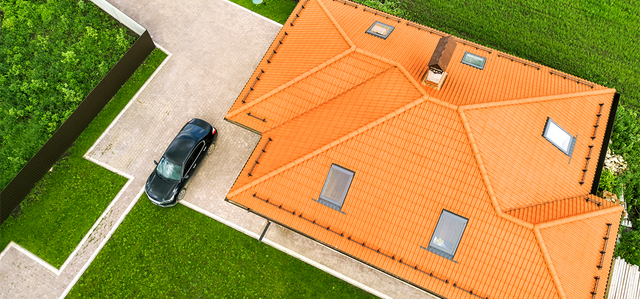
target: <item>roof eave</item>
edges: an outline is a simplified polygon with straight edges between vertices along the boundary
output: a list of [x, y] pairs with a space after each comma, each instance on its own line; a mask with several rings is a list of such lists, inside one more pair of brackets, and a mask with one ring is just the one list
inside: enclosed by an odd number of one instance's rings
[[620, 98], [620, 94], [616, 92], [613, 99], [606, 128], [601, 149], [600, 150], [600, 155], [592, 183], [591, 194], [596, 195], [597, 193], [606, 155], [607, 150], [611, 136], [616, 116]]

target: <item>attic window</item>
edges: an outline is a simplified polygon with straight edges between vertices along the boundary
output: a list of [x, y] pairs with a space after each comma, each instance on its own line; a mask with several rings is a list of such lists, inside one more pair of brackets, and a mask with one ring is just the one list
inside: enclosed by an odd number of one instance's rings
[[569, 156], [571, 156], [575, 144], [576, 138], [563, 129], [548, 117], [547, 120], [544, 131], [542, 136], [545, 138], [564, 153]]
[[466, 226], [468, 219], [453, 213], [446, 210], [443, 210], [438, 221], [436, 228], [428, 245], [427, 250], [448, 259], [453, 260], [456, 251]]
[[318, 200], [318, 202], [338, 211], [340, 211], [355, 173], [338, 165], [332, 164], [326, 180]]
[[475, 67], [482, 70], [484, 67], [486, 60], [486, 58], [467, 52], [466, 51], [464, 55], [461, 63], [466, 64]]
[[394, 29], [395, 27], [376, 21], [376, 22], [365, 32], [370, 34], [381, 38], [386, 39]]

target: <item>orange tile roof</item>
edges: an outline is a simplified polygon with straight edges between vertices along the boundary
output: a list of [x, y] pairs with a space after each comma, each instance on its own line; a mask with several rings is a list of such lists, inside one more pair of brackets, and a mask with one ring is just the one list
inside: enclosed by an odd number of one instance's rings
[[[607, 277], [615, 242], [603, 243], [607, 228], [615, 239], [622, 207], [589, 195], [615, 91], [460, 39], [447, 72], [449, 76], [440, 91], [418, 83], [442, 33], [344, 0], [301, 0], [225, 118], [261, 133], [263, 137], [227, 196], [231, 201], [422, 288], [452, 298], [591, 298], [596, 276]], [[425, 250], [443, 209], [469, 219], [453, 261]], [[340, 212], [317, 201], [332, 163], [356, 172]], [[548, 116], [577, 139], [571, 158], [541, 136]], [[465, 50], [488, 58], [483, 71], [459, 63]], [[386, 40], [364, 32], [377, 20], [396, 27]], [[602, 280], [596, 293], [603, 293], [606, 280]]]
[[596, 196], [589, 194], [586, 195], [552, 201], [525, 207], [517, 208], [505, 211], [505, 213], [512, 216], [520, 219], [525, 222], [533, 224], [539, 224], [565, 218], [576, 215], [586, 214], [592, 212], [597, 211], [617, 206], [610, 201], [604, 201]]

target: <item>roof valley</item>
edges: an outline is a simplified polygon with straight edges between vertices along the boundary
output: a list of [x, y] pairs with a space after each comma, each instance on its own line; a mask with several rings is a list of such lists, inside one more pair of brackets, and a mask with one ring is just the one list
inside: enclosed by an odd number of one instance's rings
[[[419, 254], [420, 259], [406, 259], [405, 263], [433, 266], [446, 277], [465, 278], [463, 286], [492, 297], [563, 298], [574, 297], [575, 285], [563, 278], [576, 272], [567, 271], [557, 252], [563, 239], [549, 236], [552, 229], [573, 222], [576, 226], [583, 225], [581, 221], [596, 217], [611, 218], [622, 208], [584, 201], [583, 189], [561, 190], [555, 186], [536, 183], [539, 176], [550, 178], [553, 163], [567, 160], [540, 136], [544, 118], [560, 119], [573, 135], [586, 136], [585, 131], [594, 124], [584, 114], [595, 101], [609, 103], [607, 98], [616, 90], [575, 81], [544, 66], [533, 66], [528, 62], [488, 49], [487, 69], [479, 70], [459, 63], [449, 66], [450, 75], [441, 90], [429, 89], [420, 84], [416, 73], [424, 66], [436, 39], [422, 36], [417, 28], [399, 23], [387, 40], [366, 34], [365, 30], [375, 21], [385, 22], [384, 17], [374, 13], [363, 16], [362, 9], [354, 9], [348, 0], [303, 0], [296, 9], [313, 8], [314, 15], [301, 13], [296, 28], [312, 25], [297, 33], [309, 39], [332, 32], [330, 43], [342, 45], [339, 51], [325, 51], [320, 47], [300, 47], [294, 52], [307, 60], [309, 55], [325, 52], [321, 64], [297, 77], [286, 70], [289, 55], [273, 62], [286, 67], [273, 69], [287, 74], [286, 79], [265, 85], [259, 93], [275, 88], [227, 115], [242, 124], [262, 132], [262, 137], [278, 137], [272, 155], [267, 158], [263, 169], [254, 173], [254, 178], [239, 183], [227, 196], [231, 201], [252, 203], [256, 197], [254, 191], [264, 192], [267, 204], [257, 202], [255, 207], [304, 218], [296, 214], [297, 208], [304, 209], [309, 223], [291, 227], [304, 231], [306, 225], [323, 227], [310, 218], [317, 217], [326, 230], [341, 228], [365, 238], [351, 241], [363, 246], [398, 239], [398, 246], [425, 244], [403, 239], [407, 223], [418, 224], [421, 236], [435, 225], [435, 218], [416, 220], [427, 216], [404, 206], [419, 197], [440, 208], [458, 209], [461, 215], [471, 219], [465, 242], [472, 247], [461, 249], [457, 256], [457, 265], [449, 266]], [[294, 200], [316, 196], [326, 177], [326, 166], [333, 162], [359, 173], [358, 183], [367, 185], [351, 188], [351, 196], [362, 201], [352, 203], [346, 213], [338, 214], [317, 203], [300, 201], [286, 209], [269, 201], [275, 195], [290, 206]], [[460, 266], [473, 267], [481, 260], [502, 269], [506, 275], [523, 273], [536, 282], [527, 290], [512, 286], [505, 287], [503, 277], [490, 277], [502, 283], [490, 291], [482, 288], [490, 284], [483, 279], [460, 273]], [[472, 187], [469, 193], [482, 197], [482, 205], [470, 211], [471, 202], [458, 197], [452, 197], [456, 203], [441, 204], [434, 199], [443, 192], [467, 188], [436, 180], [439, 175], [451, 179], [455, 166], [474, 173], [467, 180]], [[385, 212], [400, 219], [382, 237], [353, 224], [355, 220], [379, 221]], [[449, 152], [465, 151], [463, 167], [438, 159], [439, 147]], [[440, 134], [424, 143], [415, 142], [416, 130], [423, 134], [432, 134], [431, 130], [447, 131], [456, 127], [455, 136]], [[382, 175], [368, 169], [381, 163], [407, 173], [405, 180], [389, 171]], [[493, 243], [521, 252], [503, 252], [501, 256], [477, 247]], [[460, 40], [456, 60], [465, 52], [487, 51]], [[425, 151], [419, 159], [402, 159], [417, 149], [430, 149], [428, 143], [438, 144], [438, 150]], [[270, 121], [262, 123], [242, 115], [242, 111], [263, 112]], [[301, 81], [344, 59], [350, 59], [356, 56], [360, 56], [317, 76], [315, 80]], [[426, 101], [440, 106], [416, 116]], [[377, 266], [377, 259], [355, 253], [356, 258]], [[566, 177], [571, 174], [576, 163], [561, 165]], [[377, 206], [363, 200], [370, 197], [390, 203]], [[366, 63], [377, 63], [382, 70], [368, 71]], [[315, 127], [326, 132], [306, 139]], [[397, 76], [387, 83], [386, 78], [371, 82], [388, 73]], [[437, 289], [448, 296], [457, 292], [455, 283], [452, 290]], [[313, 27], [313, 17], [321, 18], [323, 27]], [[417, 119], [425, 120], [422, 124], [440, 125], [415, 128]], [[329, 239], [313, 235], [332, 246], [336, 235]], [[515, 261], [524, 248], [527, 261]], [[396, 265], [382, 269], [396, 275]], [[443, 107], [449, 109], [446, 116], [436, 116]], [[410, 183], [421, 186], [415, 190], [406, 191]], [[410, 181], [416, 174], [425, 178], [418, 181]], [[298, 192], [303, 195], [295, 198], [286, 192]], [[587, 284], [580, 284], [579, 292], [587, 290]], [[335, 127], [332, 122], [350, 121]], [[367, 92], [349, 92], [361, 87]], [[389, 96], [404, 96], [401, 102]], [[472, 250], [482, 251], [483, 260]], [[360, 99], [372, 99], [360, 106]], [[600, 198], [586, 195], [598, 203]], [[413, 86], [422, 96], [418, 96], [409, 85]], [[508, 142], [524, 144], [521, 148]], [[386, 134], [384, 141], [377, 135]], [[305, 39], [291, 39], [299, 43]], [[376, 159], [381, 155], [389, 159]]]

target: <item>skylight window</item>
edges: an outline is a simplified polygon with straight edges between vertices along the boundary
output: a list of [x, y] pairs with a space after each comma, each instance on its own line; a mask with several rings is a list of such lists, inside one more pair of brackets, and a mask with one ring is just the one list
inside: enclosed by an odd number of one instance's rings
[[318, 200], [321, 203], [340, 212], [348, 190], [352, 181], [354, 174], [354, 172], [334, 164], [332, 164], [326, 180]]
[[544, 131], [542, 136], [544, 137], [556, 147], [566, 154], [566, 155], [571, 156], [575, 144], [576, 138], [563, 129], [557, 124], [548, 117], [547, 120]]
[[468, 219], [453, 213], [446, 210], [443, 210], [438, 221], [438, 223], [427, 248], [428, 251], [432, 252], [448, 259], [453, 260], [456, 251], [466, 226]]
[[467, 52], [466, 51], [464, 55], [461, 63], [466, 64], [475, 67], [482, 70], [484, 67], [487, 58], [480, 56]]
[[365, 32], [381, 38], [386, 39], [394, 29], [395, 27], [376, 21], [376, 22]]

